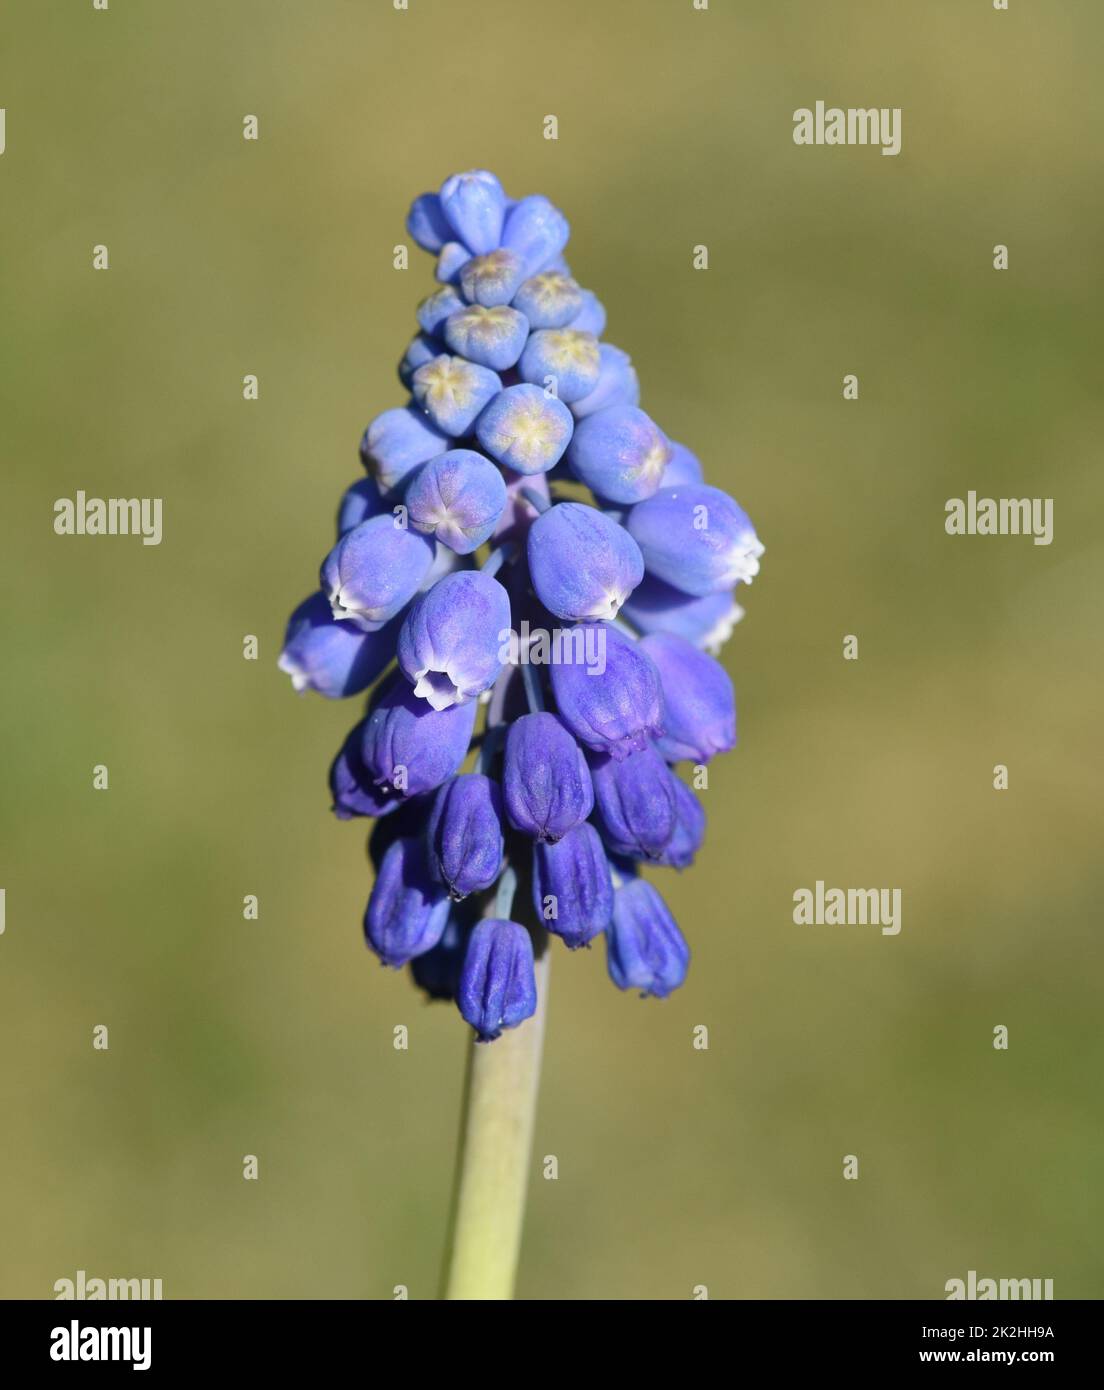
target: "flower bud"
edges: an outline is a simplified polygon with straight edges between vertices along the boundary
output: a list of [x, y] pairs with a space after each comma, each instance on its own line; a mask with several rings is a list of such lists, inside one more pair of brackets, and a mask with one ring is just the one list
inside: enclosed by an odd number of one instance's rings
[[655, 747], [649, 745], [619, 761], [603, 755], [594, 756], [590, 759], [597, 813], [604, 841], [613, 853], [629, 859], [657, 859], [668, 844], [675, 830], [677, 810], [672, 774]]
[[705, 812], [696, 794], [672, 772], [670, 776], [675, 801], [676, 817], [675, 829], [670, 840], [657, 859], [657, 863], [680, 870], [689, 866], [704, 842], [706, 823]]
[[415, 695], [406, 680], [397, 674], [383, 688], [365, 720], [359, 752], [359, 768], [355, 760], [350, 763], [350, 774], [357, 776], [361, 767], [373, 792], [366, 793], [390, 803], [389, 810], [404, 800], [435, 789], [460, 768], [467, 754], [476, 714], [474, 701], [437, 710]]
[[640, 388], [636, 372], [627, 353], [609, 343], [600, 343], [599, 348], [599, 373], [597, 382], [589, 394], [571, 404], [571, 410], [576, 420], [581, 420], [598, 412], [616, 406], [637, 407], [640, 397]]
[[726, 590], [700, 597], [689, 595], [648, 573], [626, 601], [623, 608], [623, 616], [642, 633], [670, 632], [685, 638], [696, 646], [716, 654], [731, 635], [734, 625], [743, 617], [744, 611], [735, 601], [732, 591]]
[[506, 484], [499, 470], [478, 452], [460, 449], [450, 451], [430, 461], [416, 474], [406, 490], [404, 497], [411, 527], [431, 535], [456, 554], [471, 554], [491, 536], [501, 516], [507, 500]]
[[555, 715], [542, 711], [522, 716], [510, 724], [506, 738], [503, 771], [503, 798], [507, 816], [514, 827], [541, 841], [555, 842], [588, 817], [594, 805], [592, 780], [584, 754], [573, 736]]
[[411, 205], [406, 222], [408, 233], [421, 248], [434, 254], [438, 253], [453, 234], [436, 193], [426, 193], [415, 199]]
[[314, 690], [329, 699], [354, 695], [365, 689], [378, 677], [394, 655], [396, 632], [388, 627], [368, 633], [350, 623], [335, 621], [327, 597], [320, 592], [306, 599], [292, 614], [288, 624], [283, 649], [278, 661], [278, 668], [290, 675], [296, 692]]
[[475, 255], [483, 255], [496, 249], [500, 243], [507, 198], [497, 177], [487, 170], [473, 170], [447, 178], [440, 191], [440, 206], [456, 237]]
[[411, 340], [398, 367], [398, 374], [401, 382], [409, 390], [412, 384], [414, 372], [421, 366], [432, 360], [443, 351], [444, 343], [435, 337], [424, 333], [420, 333]]
[[528, 322], [521, 313], [507, 306], [488, 308], [474, 304], [451, 315], [444, 323], [443, 334], [451, 351], [477, 364], [499, 371], [513, 367], [520, 357], [528, 335]]
[[570, 830], [555, 843], [537, 841], [533, 849], [533, 899], [536, 912], [549, 931], [560, 937], [571, 950], [581, 947], [606, 928], [612, 915], [613, 892], [610, 868], [599, 835], [591, 824], [584, 822]]
[[363, 522], [344, 535], [325, 558], [320, 573], [321, 585], [330, 602], [335, 619], [351, 621], [366, 631], [375, 631], [381, 627], [414, 597], [434, 561], [434, 541], [417, 531], [395, 525], [393, 517], [384, 513]]
[[645, 412], [634, 406], [611, 406], [578, 420], [566, 457], [575, 475], [599, 496], [614, 502], [632, 503], [651, 496], [657, 489], [670, 455], [670, 446], [662, 432]]
[[520, 200], [507, 216], [501, 244], [519, 255], [523, 262], [526, 276], [531, 277], [548, 268], [558, 259], [569, 238], [570, 230], [566, 217], [543, 195], [531, 195]]
[[414, 398], [438, 430], [452, 437], [460, 437], [469, 433], [477, 417], [484, 408], [502, 389], [502, 383], [495, 372], [459, 357], [442, 354], [417, 369], [414, 374], [411, 388]]
[[571, 629], [568, 660], [550, 664], [550, 678], [559, 713], [565, 724], [587, 748], [620, 759], [647, 746], [647, 738], [662, 732], [662, 698], [658, 673], [650, 659], [632, 639], [605, 623], [580, 624]]
[[478, 923], [471, 932], [460, 978], [458, 1004], [462, 1016], [476, 1031], [480, 1041], [489, 1041], [499, 1037], [503, 1029], [514, 1027], [535, 1013], [537, 1000], [532, 942], [525, 928], [510, 920], [488, 919]]
[[484, 774], [470, 773], [455, 776], [438, 790], [427, 825], [427, 841], [431, 868], [455, 900], [490, 887], [499, 877], [503, 859], [502, 798], [498, 784]]
[[385, 854], [371, 892], [364, 920], [366, 942], [386, 966], [398, 968], [435, 946], [442, 936], [449, 917], [449, 899], [439, 884], [434, 883], [428, 872], [423, 846], [418, 838], [396, 840]]
[[519, 473], [533, 475], [546, 471], [555, 465], [563, 455], [574, 427], [571, 413], [562, 401], [547, 394], [539, 385], [519, 384], [507, 388], [491, 400], [476, 422], [475, 433], [483, 449], [499, 463]]
[[470, 303], [493, 307], [510, 304], [524, 280], [524, 270], [520, 257], [510, 250], [500, 248], [485, 255], [473, 256], [460, 270], [460, 283], [464, 298]]
[[413, 468], [447, 449], [450, 443], [417, 408], [406, 406], [387, 410], [375, 418], [365, 431], [360, 448], [360, 455], [366, 469], [376, 477], [384, 491], [388, 491]]
[[593, 507], [565, 501], [549, 508], [532, 524], [527, 541], [527, 555], [533, 586], [541, 602], [556, 616], [571, 621], [611, 619], [644, 575], [644, 564], [639, 548], [625, 529]]
[[459, 285], [461, 271], [470, 258], [470, 252], [461, 242], [449, 241], [442, 248], [437, 260], [435, 271], [435, 278], [440, 283], [454, 287]]
[[532, 330], [562, 328], [568, 326], [581, 312], [583, 305], [583, 295], [578, 285], [570, 276], [554, 271], [546, 271], [525, 281], [520, 287], [513, 299], [514, 307], [525, 315]]
[[453, 314], [459, 312], [465, 307], [464, 301], [454, 287], [446, 284], [420, 302], [416, 312], [418, 322], [423, 334], [436, 337], [440, 335], [444, 322]]
[[418, 599], [403, 622], [398, 641], [399, 666], [414, 686], [414, 693], [439, 711], [470, 700], [494, 684], [502, 668], [501, 650], [512, 625], [508, 593], [496, 579], [478, 570], [449, 574]]
[[593, 335], [565, 328], [537, 330], [531, 333], [518, 361], [518, 369], [522, 379], [539, 386], [546, 386], [551, 379], [555, 382], [554, 393], [565, 405], [584, 398], [593, 391], [599, 380], [600, 358], [598, 341]]
[[[648, 571], [689, 594], [700, 596], [732, 588], [738, 582], [750, 583], [760, 569], [759, 560], [764, 551], [746, 514], [729, 495], [707, 484], [692, 484], [662, 489], [632, 508], [625, 524], [640, 546]], [[575, 441], [581, 427], [576, 428]]]
[[666, 760], [672, 762], [688, 759], [696, 763], [707, 763], [715, 754], [731, 750], [736, 744], [736, 710], [732, 680], [719, 663], [684, 638], [670, 633], [657, 633], [641, 639], [640, 646], [650, 656], [660, 675], [665, 707], [665, 733], [656, 739], [657, 748]]
[[463, 919], [461, 913], [454, 908], [450, 913], [445, 929], [438, 943], [428, 951], [415, 957], [411, 962], [411, 972], [415, 982], [432, 1000], [455, 1001], [463, 962], [466, 953], [470, 927]]
[[639, 989], [643, 994], [663, 998], [684, 982], [691, 953], [661, 895], [651, 884], [641, 879], [632, 879], [615, 891], [612, 920], [607, 930], [607, 964], [612, 981], [622, 990]]
[[693, 483], [703, 482], [703, 469], [699, 459], [684, 445], [670, 440], [671, 456], [664, 470], [661, 482], [663, 488]]
[[353, 484], [343, 494], [337, 516], [337, 535], [339, 539], [362, 522], [380, 513], [384, 507], [378, 486], [372, 477], [363, 477]]
[[377, 785], [372, 774], [365, 765], [362, 756], [363, 738], [367, 723], [366, 719], [361, 721], [351, 730], [331, 765], [329, 779], [333, 813], [339, 819], [345, 820], [355, 817], [385, 817], [402, 803], [402, 794], [388, 784]]
[[569, 325], [576, 330], [592, 333], [595, 337], [600, 337], [605, 330], [607, 317], [605, 309], [591, 290], [581, 290], [582, 303], [579, 312]]

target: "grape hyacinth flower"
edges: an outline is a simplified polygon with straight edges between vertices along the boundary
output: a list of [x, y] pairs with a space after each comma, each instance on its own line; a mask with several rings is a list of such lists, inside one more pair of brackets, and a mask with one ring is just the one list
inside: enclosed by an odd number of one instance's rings
[[368, 853], [375, 874], [362, 924], [368, 947], [384, 965], [409, 972], [422, 997], [452, 1002], [472, 1031], [469, 1088], [448, 1285], [449, 1297], [508, 1297], [513, 1280], [553, 940], [586, 960], [588, 946], [604, 935], [608, 972], [616, 987], [663, 999], [686, 980], [690, 949], [657, 888], [639, 873], [687, 869], [705, 841], [704, 764], [736, 744], [733, 683], [716, 658], [742, 612], [733, 594], [758, 574], [763, 547], [740, 504], [706, 479], [701, 459], [642, 409], [638, 376], [626, 351], [603, 339], [607, 313], [593, 292], [576, 281], [564, 257], [570, 230], [564, 214], [543, 194], [511, 199], [490, 170], [454, 174], [408, 209], [407, 233], [435, 259], [436, 286], [420, 301], [397, 372], [406, 394], [368, 423], [358, 448], [365, 475], [343, 491], [316, 592], [292, 613], [279, 663], [297, 689], [332, 698], [369, 694], [330, 768], [330, 802], [338, 820], [373, 820]]

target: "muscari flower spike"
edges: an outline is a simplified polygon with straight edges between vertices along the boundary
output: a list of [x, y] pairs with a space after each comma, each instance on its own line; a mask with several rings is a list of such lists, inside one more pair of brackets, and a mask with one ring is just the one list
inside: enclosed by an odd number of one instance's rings
[[608, 973], [619, 988], [661, 998], [683, 983], [690, 950], [655, 885], [638, 876], [640, 865], [686, 869], [705, 841], [705, 807], [674, 765], [706, 763], [736, 743], [735, 703], [730, 679], [715, 658], [743, 612], [733, 594], [757, 575], [763, 548], [743, 508], [705, 479], [701, 460], [641, 409], [638, 377], [627, 352], [605, 340], [606, 311], [563, 260], [570, 228], [562, 212], [541, 194], [511, 200], [492, 172], [474, 169], [413, 200], [407, 231], [435, 259], [436, 288], [423, 298], [397, 373], [409, 396], [372, 419], [359, 446], [366, 475], [346, 489], [339, 502], [336, 542], [321, 565], [321, 588], [293, 612], [279, 663], [297, 689], [336, 699], [374, 689], [330, 769], [330, 799], [339, 819], [376, 818], [368, 849], [376, 874], [363, 923], [368, 945], [386, 966], [405, 967], [428, 998], [453, 1000], [480, 1041], [490, 1042], [537, 1010], [534, 960], [553, 936], [573, 950], [606, 936]]

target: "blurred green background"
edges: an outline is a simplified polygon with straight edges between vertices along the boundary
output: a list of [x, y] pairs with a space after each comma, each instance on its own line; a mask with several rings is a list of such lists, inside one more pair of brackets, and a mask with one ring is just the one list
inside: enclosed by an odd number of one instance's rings
[[[0, 1295], [45, 1298], [62, 1276], [161, 1277], [166, 1297], [434, 1297], [450, 1183], [467, 1030], [363, 950], [364, 824], [331, 820], [324, 773], [356, 707], [295, 696], [275, 665], [287, 611], [310, 590], [367, 419], [403, 398], [393, 371], [432, 279], [428, 256], [391, 269], [409, 199], [459, 168], [492, 167], [514, 195], [545, 191], [572, 219], [572, 269], [608, 306], [608, 338], [633, 354], [648, 410], [752, 513], [768, 551], [725, 659], [738, 688], [742, 746], [712, 768], [707, 849], [690, 873], [656, 875], [695, 950], [688, 986], [664, 1004], [622, 995], [606, 980], [603, 950], [556, 954], [520, 1298], [682, 1299], [703, 1283], [713, 1298], [937, 1298], [955, 1276], [1053, 1277], [1056, 1298], [1103, 1294], [1100, 994], [1101, 254], [1099, 6], [974, 0], [715, 0], [703, 14], [688, 0], [412, 0], [405, 14], [378, 0], [36, 4], [25, 0], [6, 15], [2, 353], [5, 766], [0, 871], [8, 912], [0, 947]], [[792, 111], [816, 103], [903, 107], [903, 153], [793, 146]], [[164, 542], [55, 537], [52, 506], [76, 493], [164, 498]], [[1054, 497], [1055, 543], [945, 536], [945, 499], [979, 495]], [[902, 888], [903, 931], [793, 925], [792, 892], [815, 883]], [[260, 1182], [242, 1181], [244, 1154], [260, 1157]], [[242, 921], [244, 894], [260, 896], [260, 921]], [[260, 141], [242, 141], [243, 115], [259, 115]], [[261, 660], [242, 660], [243, 635], [260, 636]], [[109, 246], [110, 271], [91, 270], [94, 244]], [[260, 400], [241, 400], [247, 372], [260, 376]], [[1010, 246], [1010, 270], [992, 269], [994, 244]], [[1010, 790], [993, 791], [994, 764], [1009, 765]], [[558, 1156], [559, 1180], [541, 1179], [542, 1155]], [[844, 635], [859, 636], [860, 660], [842, 660]]]

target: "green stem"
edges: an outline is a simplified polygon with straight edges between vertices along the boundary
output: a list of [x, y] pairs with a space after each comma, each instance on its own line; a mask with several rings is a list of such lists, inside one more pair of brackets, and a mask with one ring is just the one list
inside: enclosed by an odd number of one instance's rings
[[547, 1004], [549, 952], [546, 943], [536, 958], [537, 1009], [534, 1016], [490, 1043], [471, 1042], [465, 1087], [449, 1243], [445, 1256], [444, 1297], [450, 1300], [511, 1300], [520, 1250]]

